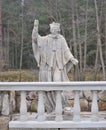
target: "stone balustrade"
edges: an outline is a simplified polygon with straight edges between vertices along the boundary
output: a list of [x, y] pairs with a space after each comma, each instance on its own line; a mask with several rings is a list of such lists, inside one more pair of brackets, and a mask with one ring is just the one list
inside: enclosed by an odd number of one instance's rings
[[[20, 110], [20, 118], [17, 120], [11, 120], [9, 123], [9, 129], [16, 129], [14, 128], [20, 129], [24, 128], [28, 129], [33, 128], [106, 128], [106, 119], [100, 115], [100, 112], [98, 106], [98, 93], [102, 90], [106, 90], [106, 82], [104, 81], [95, 81], [97, 82], [92, 81], [88, 82], [1, 82], [0, 85], [0, 91], [18, 91], [21, 93]], [[26, 92], [28, 92], [29, 91], [38, 91], [38, 102], [37, 119], [33, 120], [29, 120], [27, 109], [26, 96]], [[56, 91], [56, 99], [55, 114], [55, 118], [52, 120], [47, 120], [47, 113], [45, 113], [44, 99], [44, 95], [43, 95], [45, 91]], [[90, 118], [82, 116], [81, 115], [82, 111], [81, 113], [79, 98], [80, 92], [83, 90], [88, 90], [92, 91], [92, 103], [91, 107]], [[70, 115], [68, 115], [68, 119], [65, 119], [63, 114], [62, 106], [61, 91], [74, 91], [74, 102], [73, 113]]]

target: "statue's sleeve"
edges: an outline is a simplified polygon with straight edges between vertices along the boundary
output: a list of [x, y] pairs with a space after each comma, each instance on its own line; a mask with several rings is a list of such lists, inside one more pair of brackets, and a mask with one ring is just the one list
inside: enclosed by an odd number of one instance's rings
[[42, 59], [42, 54], [44, 58], [46, 54], [45, 52], [48, 50], [45, 50], [46, 45], [47, 41], [47, 36], [40, 36], [36, 30], [37, 29], [33, 29], [32, 34], [32, 47], [35, 59], [36, 59], [38, 66], [39, 67], [41, 60], [41, 58], [44, 62], [44, 59]]
[[35, 59], [36, 59], [38, 66], [39, 68], [40, 58], [40, 51], [39, 48], [40, 50], [40, 45], [39, 40], [41, 37], [38, 33], [35, 28], [34, 28], [32, 32], [32, 47]]
[[62, 37], [62, 43], [63, 57], [63, 63], [66, 68], [67, 74], [71, 69], [72, 65], [73, 65], [71, 60], [74, 58], [74, 57], [71, 52], [64, 37]]
[[74, 57], [69, 48], [64, 37], [62, 39], [63, 43], [62, 41], [63, 44], [62, 45], [64, 58], [64, 64], [66, 64], [70, 61], [72, 61], [70, 60], [74, 58]]

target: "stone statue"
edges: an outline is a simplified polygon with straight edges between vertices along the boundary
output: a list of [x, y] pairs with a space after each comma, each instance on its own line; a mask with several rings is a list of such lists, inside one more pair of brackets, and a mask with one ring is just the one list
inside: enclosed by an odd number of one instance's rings
[[[52, 82], [69, 81], [67, 74], [70, 71], [72, 64], [76, 65], [78, 64], [78, 60], [74, 58], [74, 57], [70, 51], [70, 49], [69, 49], [65, 39], [59, 32], [60, 32], [60, 24], [58, 23], [52, 22], [50, 25], [50, 30], [51, 34], [44, 36], [40, 36], [38, 32], [39, 21], [37, 20], [35, 20], [34, 23], [34, 27], [32, 33], [32, 45], [34, 56], [37, 62], [39, 69], [39, 81], [44, 82]], [[53, 111], [54, 107], [53, 109], [55, 102], [55, 96], [54, 92], [45, 92], [47, 93], [46, 95], [49, 100], [49, 107], [51, 102], [51, 110], [50, 109], [48, 110]]]

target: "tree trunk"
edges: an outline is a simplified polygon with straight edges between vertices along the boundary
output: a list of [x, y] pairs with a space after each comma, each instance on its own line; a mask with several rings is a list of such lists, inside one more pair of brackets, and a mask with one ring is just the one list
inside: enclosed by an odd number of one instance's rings
[[7, 33], [7, 37], [6, 50], [6, 58], [7, 56], [6, 61], [6, 63], [9, 67], [9, 44], [10, 40], [9, 27], [10, 29], [9, 24], [9, 20], [8, 23]]
[[24, 4], [24, 0], [22, 2], [22, 6], [21, 4], [22, 8], [22, 24], [21, 37], [21, 46], [20, 59], [20, 75], [19, 80], [21, 83], [22, 71], [22, 67], [23, 53], [23, 46], [24, 40], [23, 42], [24, 38], [24, 32], [23, 34], [24, 30], [23, 27], [24, 23], [23, 18], [23, 12]]
[[2, 49], [3, 51], [2, 44], [2, 0], [0, 0], [0, 71], [2, 69], [3, 65], [3, 52]]
[[18, 56], [17, 58], [18, 55], [17, 50], [18, 46], [17, 48], [17, 41], [15, 37], [14, 41], [15, 47], [15, 56], [14, 54], [15, 58], [15, 67], [17, 70], [18, 67], [18, 63], [17, 62]]
[[3, 31], [4, 35], [3, 40], [3, 44], [4, 44], [2, 48], [3, 48], [2, 55], [3, 60], [4, 64], [4, 65], [3, 69], [6, 70], [8, 70], [9, 66], [9, 44], [10, 40], [9, 31], [9, 22], [8, 20], [7, 27], [6, 29], [4, 26]]
[[101, 38], [100, 31], [99, 20], [98, 11], [97, 2], [98, 1], [94, 0], [96, 13], [97, 29], [97, 45], [99, 49], [100, 58], [102, 66], [103, 75], [104, 81], [106, 78], [105, 67], [104, 62], [102, 49]]
[[77, 30], [78, 38], [79, 52], [79, 71], [78, 76], [80, 81], [81, 80], [82, 82], [83, 78], [83, 74], [82, 63], [82, 45], [81, 47], [82, 44], [80, 32], [80, 28], [79, 23], [80, 25], [79, 17], [79, 13], [78, 15], [79, 9], [77, 4], [76, 14], [77, 12]]
[[85, 18], [85, 35], [84, 48], [84, 72], [83, 70], [84, 74], [84, 80], [85, 78], [86, 67], [87, 55], [87, 31], [88, 17], [88, 10], [87, 12], [88, 6], [88, 0], [86, 0], [86, 5]]
[[[58, 8], [59, 21], [61, 24], [62, 22], [61, 23], [62, 19], [61, 21], [62, 17], [61, 19], [61, 14]], [[65, 34], [64, 29], [61, 25], [61, 31], [63, 36], [65, 37]]]
[[50, 0], [48, 0], [49, 6], [49, 10], [48, 10], [50, 17], [53, 17], [53, 8], [52, 1]]
[[55, 9], [56, 21], [59, 21], [58, 8], [58, 0], [56, 0], [55, 3]]
[[94, 81], [96, 81], [97, 75], [97, 71], [98, 59], [98, 51], [99, 49], [97, 44], [96, 56], [95, 62], [95, 66], [94, 71], [95, 69], [94, 77]]
[[[74, 55], [76, 59], [77, 57], [77, 49], [76, 36], [75, 22], [75, 17], [74, 19], [75, 15], [75, 1], [73, 0], [71, 2], [72, 16], [72, 21], [73, 35], [74, 49]], [[78, 66], [76, 66], [74, 70], [75, 70], [74, 76], [74, 80], [77, 81], [78, 79]]]

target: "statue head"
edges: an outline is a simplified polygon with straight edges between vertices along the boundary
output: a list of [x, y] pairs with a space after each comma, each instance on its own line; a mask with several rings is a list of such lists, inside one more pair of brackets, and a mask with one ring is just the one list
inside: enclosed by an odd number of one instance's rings
[[55, 35], [59, 33], [60, 31], [60, 23], [56, 23], [54, 22], [50, 24], [50, 32]]

